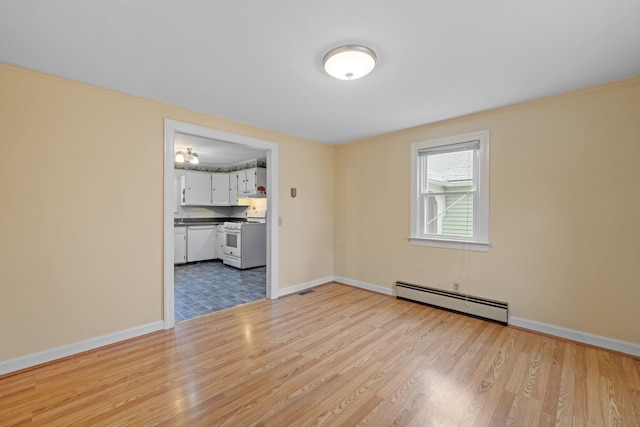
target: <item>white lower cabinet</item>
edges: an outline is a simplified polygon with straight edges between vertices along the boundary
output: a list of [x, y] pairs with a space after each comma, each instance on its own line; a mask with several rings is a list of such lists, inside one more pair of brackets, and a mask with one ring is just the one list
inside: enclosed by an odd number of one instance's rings
[[224, 249], [226, 242], [226, 234], [224, 230], [224, 225], [218, 225], [216, 231], [216, 259], [224, 259]]
[[190, 262], [214, 259], [216, 252], [215, 239], [216, 229], [216, 225], [211, 225], [207, 226], [187, 226], [187, 261]]
[[174, 227], [174, 263], [178, 264], [187, 263], [187, 232], [186, 227]]

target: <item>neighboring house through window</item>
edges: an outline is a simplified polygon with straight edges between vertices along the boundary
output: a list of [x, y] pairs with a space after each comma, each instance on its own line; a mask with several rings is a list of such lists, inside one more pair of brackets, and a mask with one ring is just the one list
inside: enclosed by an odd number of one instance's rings
[[489, 130], [414, 143], [411, 147], [412, 174], [411, 191], [411, 243], [417, 245], [484, 251], [489, 251]]

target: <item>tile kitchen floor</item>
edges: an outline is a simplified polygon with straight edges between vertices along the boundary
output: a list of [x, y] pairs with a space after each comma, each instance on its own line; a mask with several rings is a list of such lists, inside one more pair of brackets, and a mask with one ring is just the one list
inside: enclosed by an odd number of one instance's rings
[[225, 265], [220, 261], [203, 261], [174, 267], [174, 289], [175, 321], [178, 322], [242, 304], [266, 298], [266, 267], [259, 267], [245, 270], [241, 270]]

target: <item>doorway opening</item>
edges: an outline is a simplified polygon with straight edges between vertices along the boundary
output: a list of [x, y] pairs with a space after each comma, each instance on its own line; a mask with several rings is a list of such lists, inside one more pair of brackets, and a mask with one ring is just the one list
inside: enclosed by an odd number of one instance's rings
[[[175, 280], [181, 280], [182, 271], [174, 270], [174, 218], [177, 214], [176, 174], [174, 168], [175, 148], [186, 135], [193, 141], [198, 139], [210, 141], [214, 140], [236, 147], [238, 151], [266, 153], [266, 191], [269, 195], [266, 199], [266, 218], [263, 223], [266, 228], [266, 267], [243, 270], [237, 270], [222, 263], [220, 259], [199, 262], [195, 264], [189, 263], [192, 273], [207, 271], [220, 274], [228, 273], [236, 276], [226, 278], [233, 281], [244, 275], [248, 283], [265, 280], [267, 285], [262, 288], [268, 299], [277, 298], [278, 261], [277, 252], [278, 235], [277, 231], [278, 205], [278, 147], [276, 143], [176, 121], [165, 119], [164, 204], [164, 328], [168, 329], [174, 326], [175, 322], [181, 320], [183, 316], [176, 316], [176, 287], [181, 285]], [[218, 209], [231, 216], [236, 216], [248, 208], [244, 207], [228, 207]], [[237, 295], [229, 299], [240, 304], [243, 300]], [[264, 208], [265, 199], [256, 203]], [[247, 292], [244, 297], [251, 298], [251, 292]], [[229, 304], [220, 300], [218, 303]], [[180, 211], [180, 215], [188, 215]]]

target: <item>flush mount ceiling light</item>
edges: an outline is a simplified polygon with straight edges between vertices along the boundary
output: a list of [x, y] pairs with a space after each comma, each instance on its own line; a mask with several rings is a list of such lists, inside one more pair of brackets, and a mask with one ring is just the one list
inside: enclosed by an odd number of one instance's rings
[[194, 151], [193, 153], [191, 148], [187, 148], [187, 152], [186, 154], [181, 151], [177, 151], [175, 157], [175, 162], [183, 163], [186, 161], [193, 164], [198, 164], [199, 162], [198, 156]]
[[343, 80], [354, 80], [362, 77], [370, 73], [373, 69], [376, 63], [377, 57], [374, 51], [366, 47], [355, 45], [345, 45], [331, 50], [324, 56], [323, 61], [326, 72], [333, 77]]

